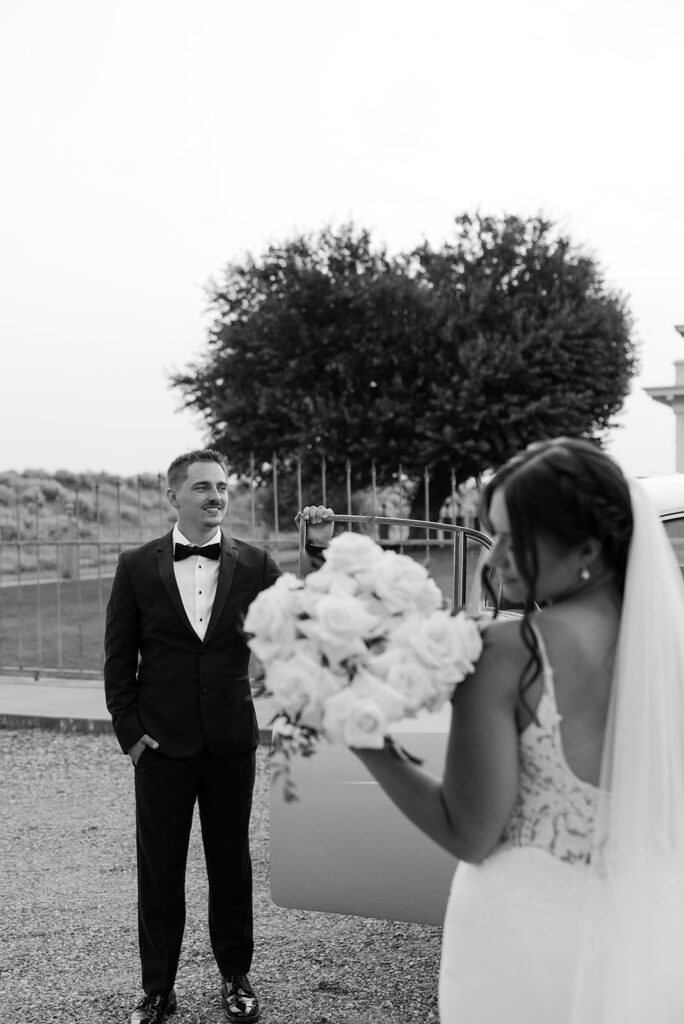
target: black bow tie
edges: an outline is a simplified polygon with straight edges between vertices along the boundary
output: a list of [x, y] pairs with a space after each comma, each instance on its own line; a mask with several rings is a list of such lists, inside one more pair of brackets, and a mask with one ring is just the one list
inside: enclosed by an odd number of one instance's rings
[[176, 543], [174, 547], [174, 561], [179, 561], [194, 555], [201, 556], [213, 560], [219, 560], [221, 551], [221, 543], [210, 544], [200, 547], [193, 545], [187, 545], [180, 543]]

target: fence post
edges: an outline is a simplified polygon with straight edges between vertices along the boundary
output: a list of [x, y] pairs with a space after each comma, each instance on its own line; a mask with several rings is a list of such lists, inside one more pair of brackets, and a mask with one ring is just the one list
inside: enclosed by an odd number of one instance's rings
[[66, 517], [65, 532], [66, 542], [64, 552], [62, 574], [64, 579], [75, 579], [77, 574], [76, 526], [74, 516], [75, 506], [73, 501], [67, 501], [63, 504]]
[[62, 580], [64, 571], [62, 565], [64, 550], [64, 546], [61, 542], [62, 538], [62, 524], [60, 516], [58, 511], [56, 519], [56, 535], [57, 537], [56, 548], [57, 555], [56, 560], [57, 569], [56, 580], [56, 605], [57, 627], [57, 649], [58, 667], [61, 671], [63, 665], [62, 616]]
[[[103, 588], [102, 565], [102, 549], [101, 534], [100, 511], [100, 483], [98, 478], [95, 484], [95, 500], [96, 534], [97, 566], [98, 594], [98, 619], [100, 626], [101, 633], [104, 634], [105, 619], [104, 614]], [[100, 661], [101, 667], [104, 667], [104, 649], [100, 654]], [[142, 534], [142, 518], [141, 520], [141, 536]]]
[[274, 507], [274, 524], [276, 543], [279, 541], [279, 525], [278, 502], [278, 458], [276, 453], [274, 452], [272, 458], [273, 501]]
[[137, 495], [138, 515], [138, 519], [140, 538], [142, 539], [144, 533], [143, 514], [142, 491], [142, 480], [141, 476], [137, 476]]
[[[379, 541], [389, 540], [389, 532], [390, 528], [388, 524], [377, 524], [376, 529], [376, 535]], [[383, 503], [380, 508], [380, 515], [384, 517], [387, 515], [387, 508], [385, 503]]]
[[[398, 482], [399, 504], [399, 518], [404, 517], [403, 492], [403, 471], [401, 462], [398, 463]], [[403, 528], [399, 527], [399, 550], [403, 555]]]
[[250, 487], [250, 503], [251, 525], [251, 534], [252, 538], [256, 538], [256, 495], [255, 472], [255, 461], [253, 452], [251, 452], [249, 461], [250, 467], [250, 473], [249, 477]]
[[36, 495], [35, 525], [36, 533], [36, 611], [37, 631], [38, 671], [43, 667], [43, 645], [42, 622], [41, 591], [40, 543], [40, 508], [39, 493], [37, 490]]
[[17, 650], [18, 656], [18, 666], [20, 670], [23, 668], [23, 626], [24, 622], [23, 607], [21, 540], [21, 522], [19, 500], [17, 496], [16, 507], [17, 580], [17, 592], [18, 626], [17, 634], [18, 644]]
[[78, 623], [78, 652], [79, 664], [82, 664], [83, 658], [83, 600], [82, 583], [80, 571], [80, 551], [79, 508], [79, 490], [76, 488], [75, 497], [75, 544], [76, 580], [79, 622]]
[[[2, 603], [0, 600], [0, 670], [4, 665], [4, 653], [2, 611]], [[2, 524], [0, 524], [0, 588], [2, 587], [3, 567], [3, 549], [2, 528]]]
[[158, 496], [158, 509], [159, 531], [161, 535], [164, 531], [164, 527], [163, 514], [164, 510], [163, 497], [162, 474], [158, 472], [157, 476]]
[[121, 529], [122, 525], [121, 504], [121, 481], [117, 477], [116, 484], [116, 509], [117, 531], [117, 540], [118, 554], [120, 554], [122, 550], [122, 538]]
[[[426, 521], [431, 521], [430, 510], [429, 496], [430, 494], [430, 476], [429, 467], [425, 466], [424, 472], [425, 511], [425, 517]], [[430, 530], [425, 530], [426, 548], [426, 562], [429, 563], [430, 559]]]

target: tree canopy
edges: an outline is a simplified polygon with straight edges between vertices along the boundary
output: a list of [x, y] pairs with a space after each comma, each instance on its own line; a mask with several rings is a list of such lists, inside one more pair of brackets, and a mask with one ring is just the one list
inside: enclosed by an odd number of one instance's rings
[[452, 469], [458, 483], [497, 465], [529, 442], [562, 434], [603, 440], [626, 395], [637, 365], [626, 298], [606, 285], [600, 266], [543, 218], [462, 216], [455, 219], [454, 237], [438, 249], [427, 244], [395, 257], [373, 244], [369, 232], [350, 225], [294, 239], [226, 268], [221, 279], [208, 285], [210, 308], [215, 315], [205, 356], [172, 379], [188, 406], [200, 411], [213, 443], [225, 450], [236, 472], [248, 472], [251, 452], [263, 463], [275, 452], [284, 463], [299, 458], [313, 469], [324, 454], [329, 467], [341, 477], [347, 459], [366, 480], [373, 460], [379, 475], [396, 473], [398, 463], [417, 480], [429, 466], [431, 507], [435, 516], [449, 492]]

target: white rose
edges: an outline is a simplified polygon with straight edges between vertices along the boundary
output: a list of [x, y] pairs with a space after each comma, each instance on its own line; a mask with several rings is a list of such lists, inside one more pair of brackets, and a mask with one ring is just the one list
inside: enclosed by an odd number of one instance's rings
[[348, 574], [331, 569], [322, 569], [307, 576], [304, 582], [305, 588], [318, 595], [336, 591], [351, 594], [357, 593], [359, 589], [357, 582]]
[[297, 624], [300, 632], [315, 642], [332, 667], [350, 659], [364, 659], [368, 653], [364, 638], [373, 636], [381, 621], [366, 611], [361, 601], [351, 595], [340, 593], [331, 593], [321, 597], [315, 607], [315, 617], [299, 620]]
[[345, 680], [335, 676], [306, 651], [298, 650], [292, 657], [285, 660], [276, 659], [270, 663], [266, 671], [266, 685], [273, 697], [278, 711], [282, 711], [292, 718], [297, 717], [300, 724], [319, 730], [322, 724], [325, 701], [345, 685]]
[[351, 690], [360, 697], [369, 699], [376, 703], [382, 711], [387, 721], [398, 721], [405, 717], [406, 711], [406, 703], [404, 697], [371, 671], [362, 666], [357, 669], [351, 685]]
[[414, 610], [407, 612], [400, 616], [396, 615], [387, 620], [388, 629], [387, 636], [387, 641], [391, 649], [411, 649], [411, 638], [422, 622], [425, 617]]
[[383, 549], [368, 536], [348, 531], [332, 540], [326, 551], [325, 558], [325, 564], [319, 573], [338, 572], [353, 576], [364, 589], [369, 589], [369, 575], [375, 562], [383, 557]]
[[440, 694], [433, 681], [427, 666], [409, 653], [407, 649], [394, 647], [373, 658], [368, 666], [369, 670], [381, 676], [389, 687], [401, 696], [405, 704], [407, 713], [412, 714], [424, 707], [432, 707], [434, 701]]
[[261, 592], [249, 606], [243, 625], [245, 633], [253, 635], [248, 642], [250, 647], [259, 660], [265, 664], [273, 658], [279, 656], [286, 657], [293, 652], [296, 633], [297, 609], [297, 596], [303, 585], [293, 574], [283, 574], [272, 586]]
[[332, 742], [352, 747], [381, 749], [384, 745], [384, 739], [388, 726], [388, 721], [379, 705], [371, 698], [357, 695], [351, 688], [346, 688], [332, 697], [327, 701], [323, 717], [323, 731], [327, 738]]
[[474, 665], [482, 650], [482, 639], [475, 623], [462, 612], [455, 617], [444, 611], [438, 611], [424, 619], [418, 621], [415, 629], [411, 632], [410, 643], [417, 656], [430, 670], [433, 681], [440, 686], [455, 684], [461, 681], [474, 670]]
[[407, 555], [401, 555], [391, 551], [385, 551], [381, 560], [373, 565], [373, 579], [375, 593], [390, 613], [401, 613], [414, 608], [426, 612], [440, 608], [443, 603], [443, 597], [437, 585], [422, 565]]
[[367, 664], [368, 671], [385, 681], [391, 667], [405, 659], [412, 654], [408, 647], [393, 645], [387, 647], [379, 653], [375, 653], [370, 659]]
[[246, 631], [255, 634], [263, 632], [270, 626], [274, 616], [278, 617], [290, 614], [292, 592], [301, 589], [304, 584], [291, 573], [284, 573], [268, 588], [260, 592], [250, 605], [243, 625]]
[[316, 617], [317, 609], [321, 596], [331, 593], [353, 595], [357, 593], [359, 588], [353, 577], [333, 571], [326, 573], [321, 570], [307, 576], [302, 589], [297, 593], [296, 602], [297, 609], [303, 614], [310, 617]]
[[478, 622], [464, 612], [460, 612], [454, 616], [450, 615], [454, 628], [458, 630], [461, 637], [465, 659], [469, 667], [467, 672], [472, 672], [477, 661], [482, 653], [483, 647], [482, 633]]

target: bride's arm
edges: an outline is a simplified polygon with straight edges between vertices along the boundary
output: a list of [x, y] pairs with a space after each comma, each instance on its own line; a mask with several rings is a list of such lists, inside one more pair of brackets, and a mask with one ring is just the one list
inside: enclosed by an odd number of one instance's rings
[[518, 622], [493, 623], [487, 632], [484, 649], [473, 675], [467, 678], [456, 690], [444, 774], [441, 782], [415, 766], [400, 761], [387, 750], [354, 750], [358, 756], [400, 810], [427, 835], [459, 859], [478, 862], [492, 852], [510, 815], [516, 797], [518, 781], [518, 742], [515, 716], [518, 680], [527, 659], [527, 653], [520, 640]]

